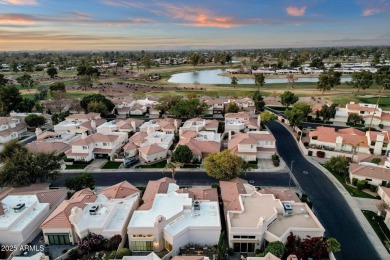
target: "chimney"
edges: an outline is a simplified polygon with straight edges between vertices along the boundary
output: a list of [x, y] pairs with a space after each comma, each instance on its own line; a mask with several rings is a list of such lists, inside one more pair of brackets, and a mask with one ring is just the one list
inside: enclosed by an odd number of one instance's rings
[[95, 120], [91, 120], [91, 123], [92, 133], [96, 133], [96, 121]]
[[260, 113], [258, 116], [257, 123], [260, 128], [261, 126], [261, 118]]
[[136, 132], [137, 131], [136, 126], [136, 124], [134, 120], [132, 120], [131, 123], [132, 128], [133, 132]]
[[203, 119], [203, 124], [205, 127], [206, 123], [206, 119]]
[[36, 128], [35, 133], [35, 134], [38, 138], [38, 135], [42, 134], [43, 131], [39, 128]]
[[86, 139], [87, 137], [87, 133], [85, 132], [84, 131], [81, 135], [81, 139]]
[[232, 136], [232, 134], [230, 130], [228, 133], [228, 140], [231, 140]]
[[147, 133], [148, 135], [152, 133], [153, 131], [154, 130], [150, 127], [147, 128]]

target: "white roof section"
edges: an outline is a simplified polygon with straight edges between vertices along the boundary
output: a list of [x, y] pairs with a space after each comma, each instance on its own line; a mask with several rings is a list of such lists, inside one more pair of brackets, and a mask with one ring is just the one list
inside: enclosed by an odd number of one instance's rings
[[[105, 231], [112, 231], [116, 230], [120, 233], [132, 208], [134, 203], [138, 203], [139, 193], [134, 194], [123, 199], [113, 199], [107, 202], [100, 202], [88, 203], [82, 211], [82, 215], [79, 220], [75, 219], [76, 220], [72, 223], [75, 227], [77, 231], [78, 229], [82, 235], [90, 229], [99, 229]], [[97, 215], [91, 215], [90, 211], [93, 206], [98, 206]], [[104, 201], [104, 195], [100, 196], [100, 194], [97, 201]]]
[[150, 253], [149, 255], [145, 256], [125, 256], [121, 259], [124, 260], [160, 260], [161, 258], [157, 256], [154, 252]]
[[165, 149], [169, 149], [169, 148], [173, 142], [174, 136], [173, 134], [167, 134], [163, 132], [156, 131], [151, 133], [144, 139], [146, 140], [145, 142], [141, 144], [141, 147], [150, 145], [155, 144], [157, 144]]
[[156, 194], [155, 197], [152, 208], [146, 211], [138, 211], [138, 210], [134, 212], [128, 227], [153, 227], [155, 223], [161, 216], [169, 219], [181, 212], [182, 212], [184, 207], [188, 208], [192, 208], [192, 199], [188, 197], [187, 193], [179, 194], [175, 192], [171, 192], [167, 194]]
[[221, 228], [219, 213], [219, 207], [218, 202], [203, 201], [199, 201], [200, 208], [199, 210], [189, 209], [185, 209], [180, 217], [176, 219], [165, 227], [164, 230], [174, 236], [180, 233], [184, 230], [194, 228]]
[[198, 132], [196, 137], [193, 139], [200, 141], [212, 141], [220, 143], [221, 141], [221, 135], [220, 133], [216, 133], [212, 131], [202, 131]]
[[[0, 234], [2, 229], [3, 230], [15, 231], [19, 232], [25, 229], [34, 219], [45, 211], [46, 211], [49, 206], [49, 203], [40, 203], [36, 195], [9, 195], [1, 201], [4, 210], [4, 214], [0, 216]], [[14, 208], [19, 204], [25, 204], [23, 209], [15, 212]]]

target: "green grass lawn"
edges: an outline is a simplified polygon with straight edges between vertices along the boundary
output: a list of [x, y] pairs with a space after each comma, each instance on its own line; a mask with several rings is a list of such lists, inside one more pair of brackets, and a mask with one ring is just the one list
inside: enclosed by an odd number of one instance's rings
[[[387, 97], [382, 97], [379, 103], [379, 106], [382, 107], [390, 107], [390, 97], [386, 96]], [[360, 101], [364, 103], [375, 104], [377, 103], [378, 97], [365, 98], [361, 97], [363, 98], [359, 98]]]
[[66, 170], [72, 170], [79, 169], [83, 169], [88, 165], [86, 164], [75, 164], [71, 165], [66, 165]]
[[383, 217], [379, 217], [375, 212], [370, 211], [362, 210], [363, 213], [381, 241], [385, 247], [388, 251], [390, 254], [390, 231], [384, 222], [384, 221]]
[[104, 169], [118, 169], [122, 163], [123, 162], [117, 162], [109, 161], [101, 168]]
[[362, 191], [350, 186], [351, 185], [346, 184], [345, 179], [344, 177], [337, 174], [331, 172], [345, 188], [349, 193], [351, 196], [356, 197], [373, 199], [377, 199], [375, 197]]
[[135, 168], [164, 168], [166, 166], [167, 162], [168, 161], [164, 160], [153, 164], [147, 165], [140, 165], [137, 167]]

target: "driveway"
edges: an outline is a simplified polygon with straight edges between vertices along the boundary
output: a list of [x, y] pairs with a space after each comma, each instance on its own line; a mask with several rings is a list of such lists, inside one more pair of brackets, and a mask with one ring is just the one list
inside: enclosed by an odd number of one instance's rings
[[272, 122], [267, 125], [277, 140], [276, 144], [278, 152], [289, 166], [293, 160], [293, 173], [303, 190], [309, 197], [313, 204], [313, 210], [316, 214], [318, 218], [326, 229], [326, 236], [330, 237], [334, 237], [341, 243], [342, 251], [335, 254], [337, 259], [352, 259], [357, 260], [376, 259], [380, 258], [367, 236], [364, 232], [354, 214], [342, 195], [325, 174], [316, 167], [307, 161], [300, 151], [294, 138], [284, 126], [277, 122]]

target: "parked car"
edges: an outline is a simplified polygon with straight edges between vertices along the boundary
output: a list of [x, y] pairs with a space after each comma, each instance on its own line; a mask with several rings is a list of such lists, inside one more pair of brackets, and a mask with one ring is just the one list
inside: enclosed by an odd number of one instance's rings
[[124, 161], [124, 165], [127, 169], [128, 168], [140, 162], [139, 158], [137, 157], [129, 157], [125, 159]]

